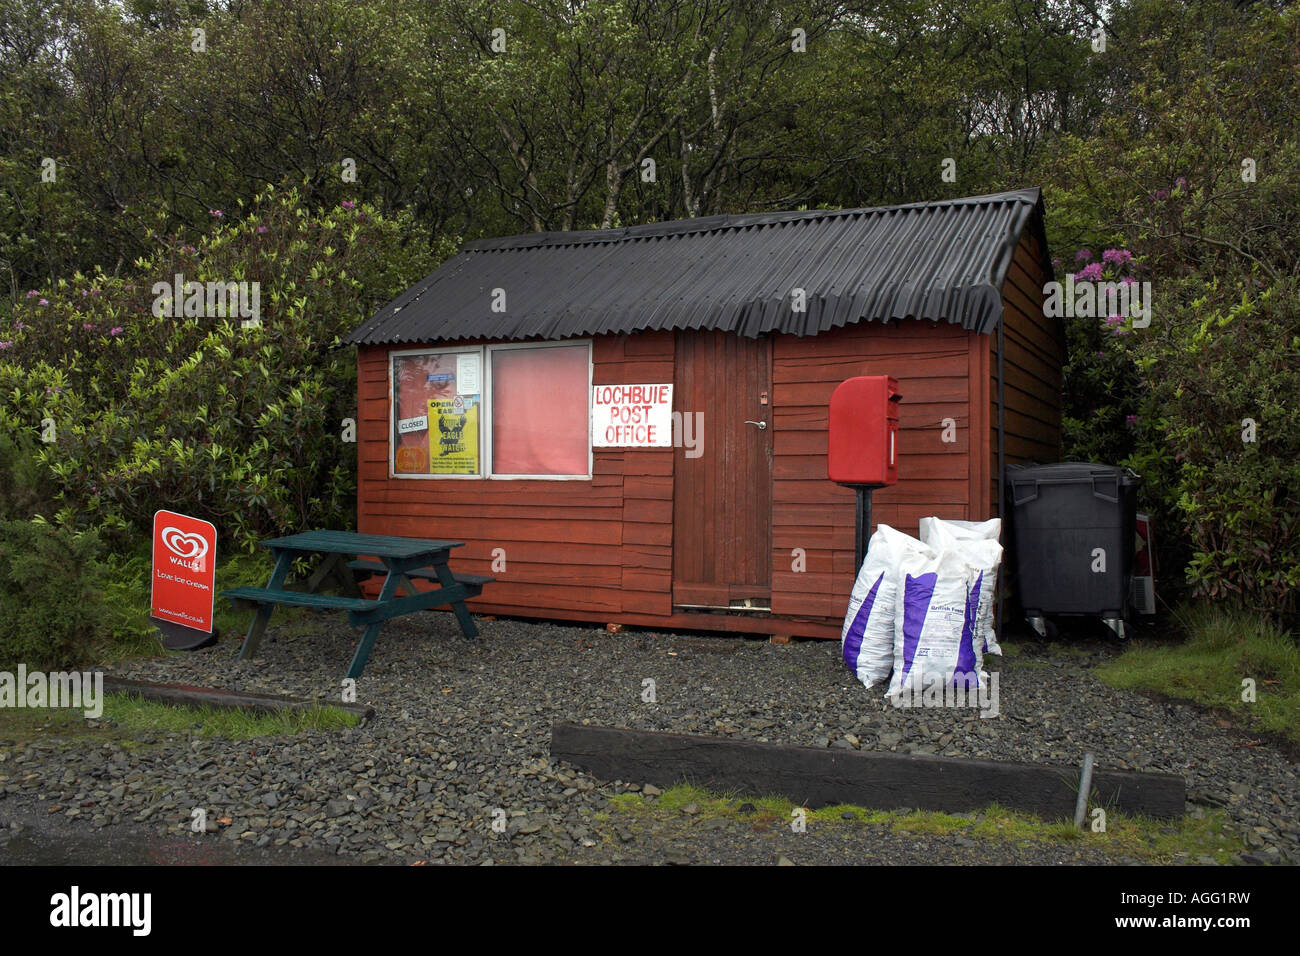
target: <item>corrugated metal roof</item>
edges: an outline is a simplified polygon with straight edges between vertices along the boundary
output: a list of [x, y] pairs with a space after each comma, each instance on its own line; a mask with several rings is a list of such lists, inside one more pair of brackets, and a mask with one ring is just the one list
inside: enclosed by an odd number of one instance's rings
[[[721, 329], [752, 337], [775, 331], [811, 336], [853, 322], [912, 318], [952, 322], [979, 333], [993, 331], [1002, 314], [1001, 288], [1025, 224], [1035, 227], [1045, 254], [1040, 191], [1036, 188], [976, 197], [878, 208], [709, 217], [609, 230], [539, 233], [474, 242], [383, 308], [348, 339], [353, 344], [416, 343], [465, 339], [556, 339], [605, 333], [671, 329]], [[505, 311], [493, 312], [494, 290], [504, 290]], [[805, 290], [806, 311], [795, 311], [795, 289]]]

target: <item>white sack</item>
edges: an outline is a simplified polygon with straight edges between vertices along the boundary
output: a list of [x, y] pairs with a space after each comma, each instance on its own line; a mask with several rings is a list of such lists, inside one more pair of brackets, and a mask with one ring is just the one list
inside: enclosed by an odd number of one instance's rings
[[1001, 528], [1001, 518], [994, 518], [979, 522], [944, 519], [936, 517], [924, 517], [919, 521], [920, 540], [933, 548], [939, 547], [933, 539], [936, 531], [945, 530], [953, 537], [959, 539], [999, 539]]
[[986, 678], [982, 673], [982, 656], [973, 637], [979, 591], [973, 587], [978, 574], [955, 550], [947, 550], [909, 555], [899, 565], [897, 573], [898, 589], [896, 594], [893, 673], [888, 694], [894, 697], [902, 696], [908, 687], [920, 692], [928, 679], [939, 687], [952, 684], [956, 678], [964, 686], [976, 686]]
[[1001, 528], [1001, 518], [995, 518], [982, 522], [974, 522], [927, 517], [920, 520], [920, 539], [935, 550], [950, 548], [958, 551], [969, 564], [979, 572], [978, 584], [980, 592], [975, 631], [975, 636], [982, 653], [1002, 654], [994, 628], [994, 606], [1003, 547], [997, 542]]
[[854, 586], [842, 631], [842, 656], [847, 666], [867, 688], [888, 677], [894, 661], [895, 595], [898, 582], [897, 569], [901, 561], [909, 555], [933, 555], [932, 551], [918, 540], [885, 524], [878, 524], [868, 544], [868, 550]]

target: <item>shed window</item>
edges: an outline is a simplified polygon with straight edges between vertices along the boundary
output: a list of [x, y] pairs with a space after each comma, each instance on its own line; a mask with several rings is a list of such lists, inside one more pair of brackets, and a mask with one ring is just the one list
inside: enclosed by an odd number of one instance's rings
[[391, 449], [390, 474], [399, 477], [590, 478], [590, 344], [585, 342], [392, 353]]
[[587, 476], [589, 472], [590, 438], [589, 409], [589, 350], [586, 344], [536, 348], [497, 347], [491, 349], [492, 474], [504, 476]]

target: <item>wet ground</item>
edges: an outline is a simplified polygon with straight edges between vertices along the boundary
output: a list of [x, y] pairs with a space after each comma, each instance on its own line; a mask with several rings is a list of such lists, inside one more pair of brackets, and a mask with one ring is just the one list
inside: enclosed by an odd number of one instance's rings
[[[676, 863], [793, 864], [1043, 864], [1259, 862], [1300, 862], [1300, 772], [1284, 753], [1187, 707], [1109, 688], [1089, 672], [1120, 651], [1112, 642], [1030, 645], [988, 666], [1001, 674], [1000, 712], [988, 720], [961, 708], [900, 710], [886, 706], [879, 690], [866, 691], [841, 664], [837, 642], [789, 643], [633, 632], [612, 636], [598, 629], [484, 618], [481, 641], [465, 642], [449, 614], [392, 621], [357, 687], [357, 699], [376, 708], [365, 726], [239, 741], [172, 731], [135, 732], [128, 740], [102, 720], [60, 740], [48, 733], [0, 742], [0, 863], [391, 864]], [[1187, 820], [1223, 818], [1223, 833], [1212, 840], [1156, 848], [1154, 829], [1137, 845], [1114, 834], [1051, 842], [983, 837], [974, 820], [960, 832], [906, 832], [860, 821], [810, 822], [806, 834], [760, 820], [670, 811], [636, 782], [601, 780], [550, 758], [550, 729], [562, 721], [810, 746], [1075, 766], [1087, 750], [1102, 768], [1179, 773], [1188, 784]], [[295, 626], [273, 627], [256, 661], [237, 660], [238, 640], [195, 652], [118, 664], [117, 676], [337, 700], [341, 668], [351, 656], [357, 632], [330, 616], [307, 616]], [[189, 833], [194, 808], [206, 809], [209, 833]], [[638, 813], [616, 803], [634, 799]]]
[[13, 806], [0, 810], [0, 827], [8, 827], [8, 838], [0, 843], [0, 866], [93, 866], [108, 865], [149, 866], [346, 865], [358, 862], [334, 855], [282, 847], [255, 849], [218, 841], [195, 834], [189, 837], [167, 837], [141, 828], [121, 827], [92, 832], [52, 824], [37, 813], [17, 811]]

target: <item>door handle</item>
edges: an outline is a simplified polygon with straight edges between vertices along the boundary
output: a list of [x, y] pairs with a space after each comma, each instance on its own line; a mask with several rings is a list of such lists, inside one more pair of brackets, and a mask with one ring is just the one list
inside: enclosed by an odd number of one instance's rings
[[761, 430], [765, 430], [768, 424], [764, 421], [753, 421], [747, 420], [743, 423], [748, 424], [755, 425]]

